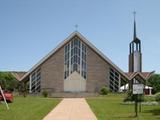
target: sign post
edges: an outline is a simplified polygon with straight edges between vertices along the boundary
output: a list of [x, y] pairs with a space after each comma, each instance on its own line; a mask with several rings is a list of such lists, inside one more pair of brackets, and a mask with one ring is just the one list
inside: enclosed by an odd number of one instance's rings
[[7, 109], [8, 110], [9, 110], [9, 106], [8, 105], [5, 97], [2, 90], [1, 85], [0, 88], [0, 92], [6, 105]]
[[144, 86], [143, 84], [133, 84], [133, 95], [135, 95], [135, 117], [139, 116], [138, 115], [138, 96], [139, 94], [143, 94], [143, 90]]

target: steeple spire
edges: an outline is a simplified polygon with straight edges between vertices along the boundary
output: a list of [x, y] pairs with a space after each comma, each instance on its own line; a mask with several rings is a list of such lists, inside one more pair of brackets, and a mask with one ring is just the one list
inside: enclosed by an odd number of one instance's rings
[[137, 37], [136, 32], [136, 13], [134, 10], [133, 14], [134, 18], [134, 27], [133, 40], [130, 42], [129, 47], [129, 72], [141, 72], [142, 70], [142, 59], [141, 46], [141, 42], [139, 38]]
[[134, 31], [133, 40], [137, 39], [136, 38], [136, 12], [135, 11], [133, 12], [134, 18]]

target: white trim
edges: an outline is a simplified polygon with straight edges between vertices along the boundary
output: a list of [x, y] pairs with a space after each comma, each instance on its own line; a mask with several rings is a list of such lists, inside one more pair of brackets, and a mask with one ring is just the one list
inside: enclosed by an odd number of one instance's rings
[[120, 93], [121, 81], [121, 75], [119, 73], [119, 90], [118, 90]]
[[31, 73], [29, 76], [29, 93], [32, 93], [32, 89], [31, 91], [32, 86], [31, 83], [32, 85]]
[[80, 75], [82, 75], [82, 59], [83, 61], [82, 56], [82, 51], [83, 53], [82, 48], [82, 44], [83, 44], [80, 40], [80, 57], [79, 55], [80, 59]]
[[[69, 44], [69, 57], [68, 55], [69, 59], [69, 75], [67, 76], [70, 76], [71, 72], [71, 60], [72, 56], [71, 55], [71, 48], [72, 50], [71, 45], [71, 41]], [[64, 54], [65, 56], [65, 51]], [[64, 70], [64, 72], [65, 72], [65, 71]]]
[[23, 80], [25, 78], [33, 71], [46, 60], [60, 48], [64, 45], [70, 40], [71, 40], [71, 38], [77, 35], [79, 38], [82, 38], [80, 39], [94, 50], [105, 60], [111, 65], [115, 68], [116, 68], [119, 73], [120, 73], [129, 80], [129, 78], [126, 74], [125, 76], [124, 72], [117, 66], [107, 57], [100, 51], [90, 42], [83, 36], [78, 32], [76, 31], [74, 32], [70, 35], [63, 41], [54, 49], [50, 52], [44, 57], [36, 64], [20, 79]]

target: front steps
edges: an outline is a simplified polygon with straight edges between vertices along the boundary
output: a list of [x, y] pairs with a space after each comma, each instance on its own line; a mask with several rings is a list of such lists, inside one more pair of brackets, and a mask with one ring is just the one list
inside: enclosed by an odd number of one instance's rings
[[73, 92], [75, 93], [71, 92], [61, 92], [59, 93], [50, 93], [49, 97], [50, 95], [50, 97], [63, 98], [83, 98], [92, 97], [96, 97], [100, 95], [97, 93], [81, 92]]

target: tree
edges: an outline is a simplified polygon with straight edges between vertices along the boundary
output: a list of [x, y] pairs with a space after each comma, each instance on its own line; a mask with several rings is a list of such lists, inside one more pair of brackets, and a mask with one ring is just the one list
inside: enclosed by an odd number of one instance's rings
[[26, 97], [28, 92], [28, 89], [26, 88], [30, 88], [29, 87], [28, 83], [22, 82], [24, 81], [20, 81], [18, 84], [18, 90], [21, 95], [23, 95], [23, 97]]
[[7, 72], [0, 72], [0, 84], [3, 90], [11, 91], [15, 91], [13, 90], [17, 89], [18, 85], [18, 81], [16, 79], [11, 73]]
[[148, 80], [148, 85], [153, 87], [154, 93], [160, 92], [160, 74], [155, 74], [151, 76]]

